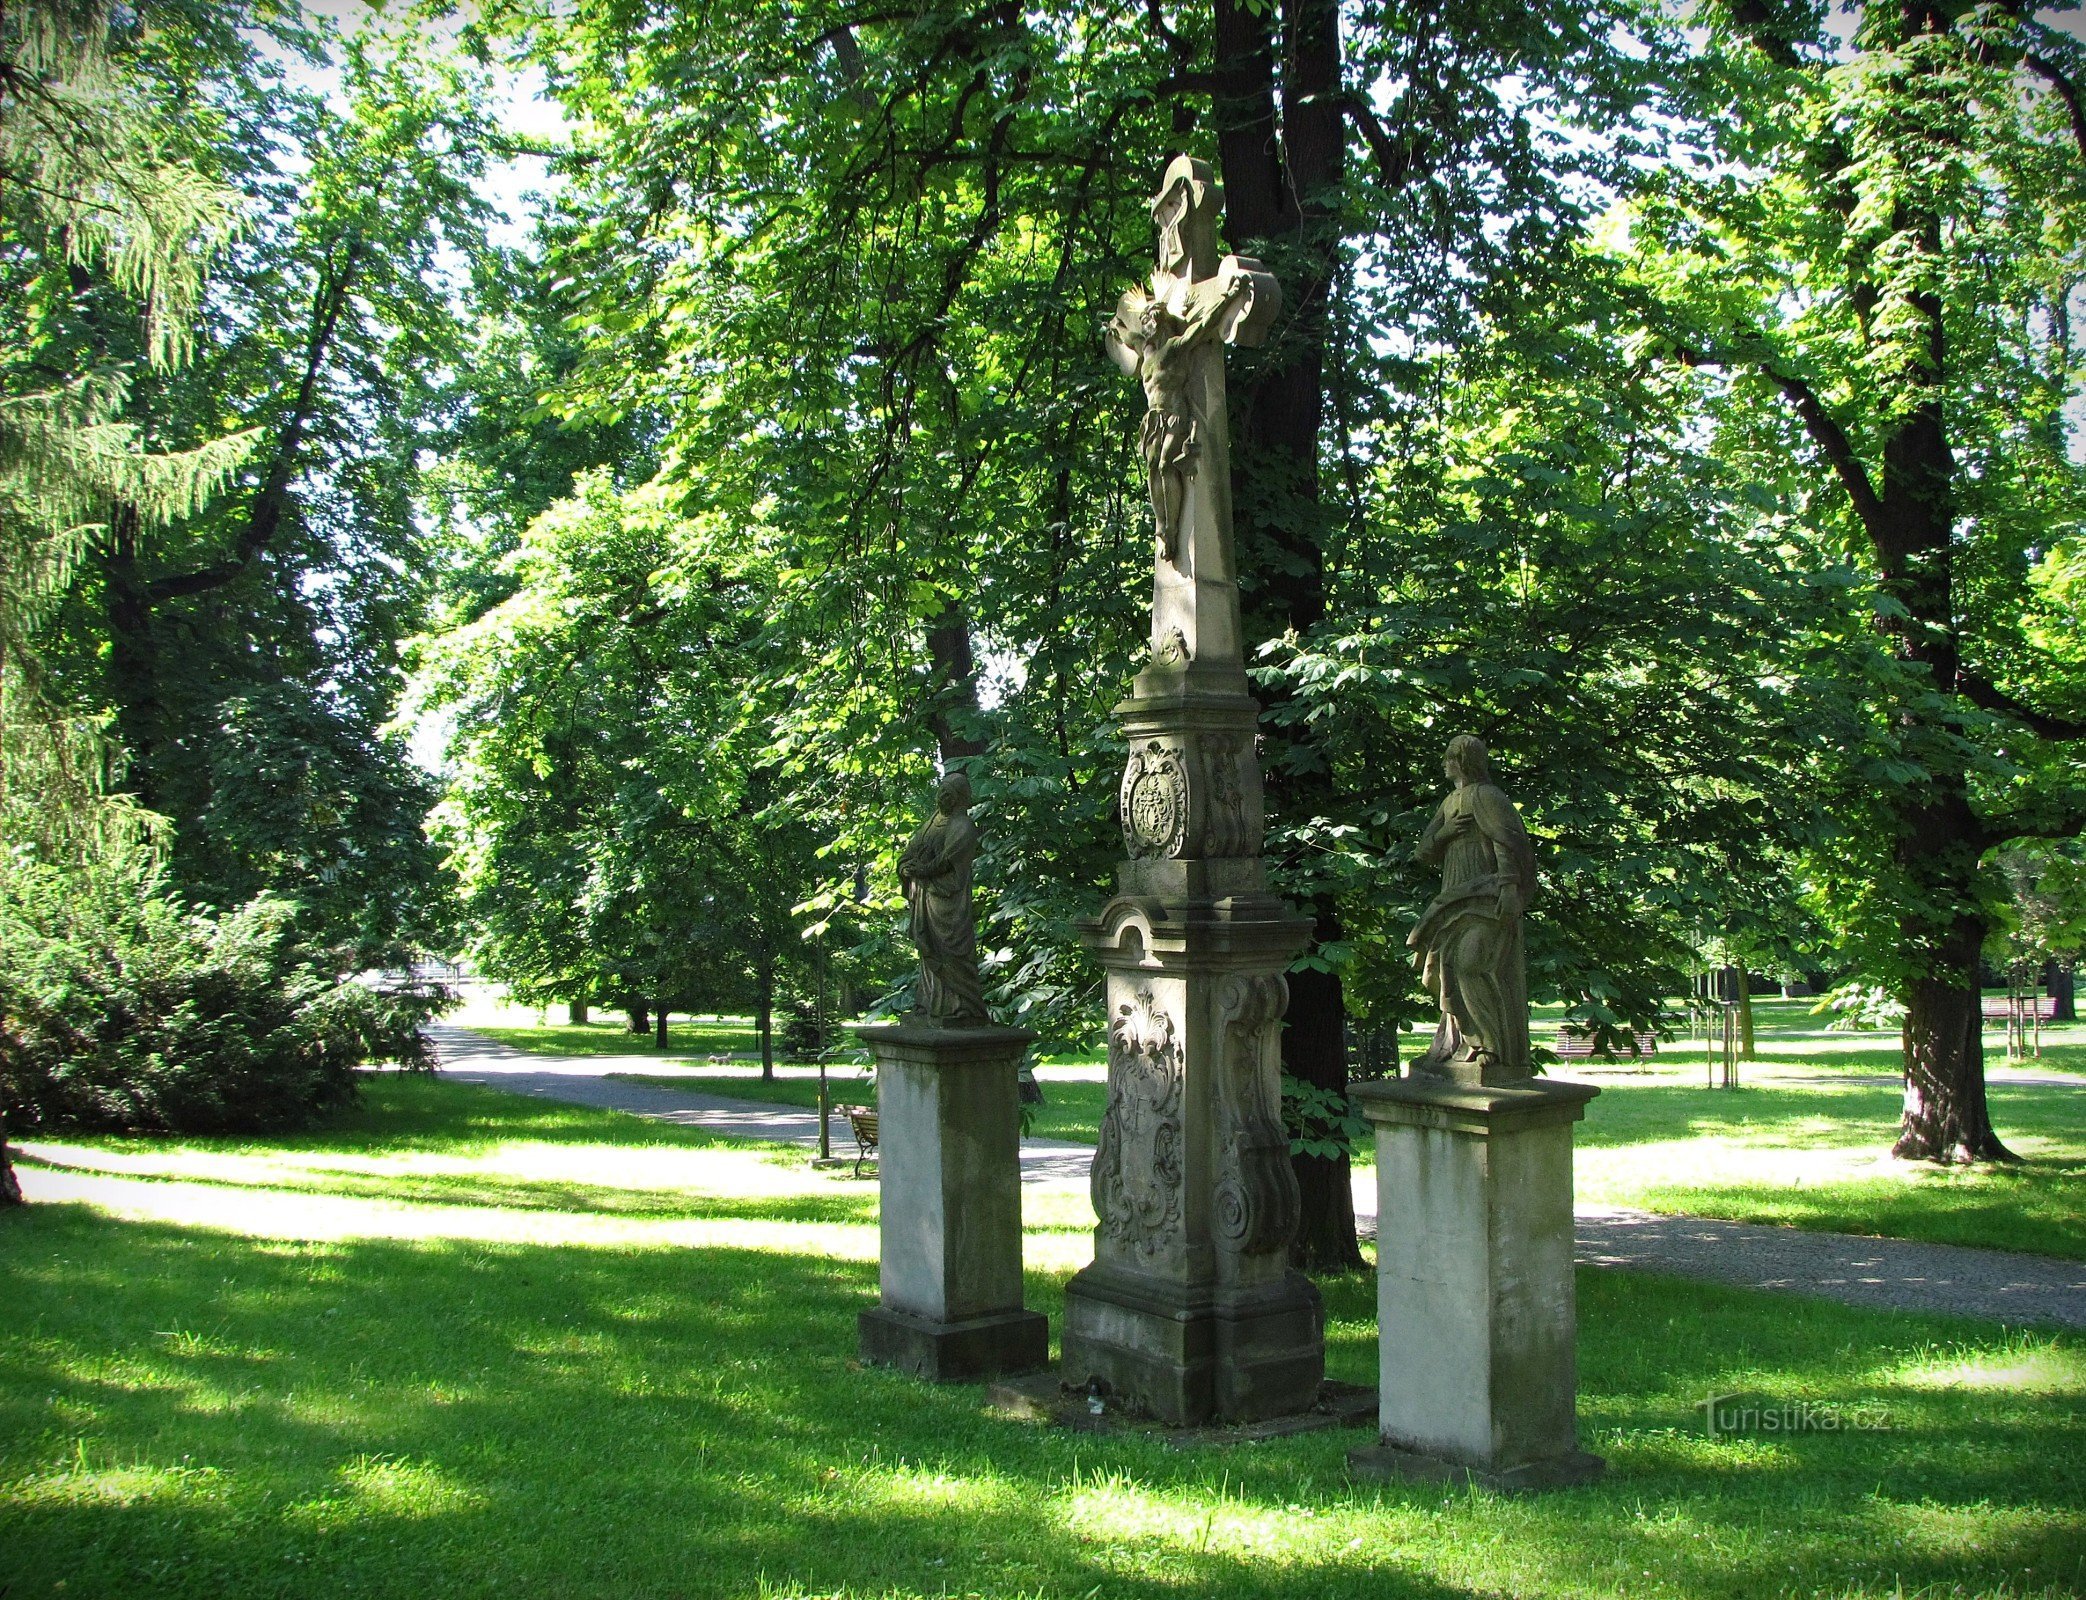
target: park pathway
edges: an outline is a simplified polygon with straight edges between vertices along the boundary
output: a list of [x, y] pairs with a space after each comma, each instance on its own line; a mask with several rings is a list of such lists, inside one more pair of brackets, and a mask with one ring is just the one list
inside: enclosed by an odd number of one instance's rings
[[[1576, 1216], [1576, 1258], [1585, 1265], [1665, 1274], [1753, 1289], [1811, 1295], [1866, 1308], [1938, 1313], [2086, 1329], [2086, 1263], [2029, 1255], [1581, 1205]], [[452, 1025], [431, 1028], [445, 1075], [461, 1081], [755, 1139], [816, 1147], [815, 1112], [614, 1079], [613, 1072], [666, 1078], [695, 1072], [648, 1057], [560, 1059], [519, 1052]], [[270, 1199], [270, 1226], [294, 1225], [300, 1237], [465, 1233], [537, 1243], [605, 1243], [622, 1239], [746, 1245], [766, 1224], [738, 1219], [680, 1222], [494, 1212], [343, 1196], [283, 1195]], [[208, 1183], [151, 1181], [29, 1164], [18, 1170], [31, 1202], [79, 1202], [125, 1216], [238, 1231], [251, 1223], [251, 1191]], [[1084, 1187], [1092, 1158], [1092, 1146], [1031, 1139], [1021, 1149], [1025, 1184]], [[1356, 1186], [1356, 1214], [1365, 1237], [1375, 1233], [1373, 1186], [1364, 1172]], [[851, 1151], [843, 1121], [836, 1146]]]
[[[1862, 1307], [1943, 1313], [2086, 1328], [2086, 1263], [2031, 1255], [1583, 1205], [1576, 1214], [1576, 1255], [1582, 1264], [1660, 1273], [1754, 1289], [1811, 1294]], [[670, 1076], [701, 1069], [664, 1067], [655, 1056], [551, 1058], [514, 1050], [454, 1025], [431, 1026], [445, 1075], [461, 1080], [750, 1137], [816, 1146], [818, 1121], [813, 1111], [615, 1080], [610, 1073]], [[1093, 1147], [1060, 1141], [1026, 1140], [1021, 1150], [1024, 1183], [1086, 1183]], [[1376, 1230], [1373, 1174], [1362, 1172], [1354, 1185], [1357, 1220], [1366, 1238]], [[852, 1148], [840, 1120], [835, 1147]], [[2058, 1079], [2052, 1086], [2078, 1088], [2077, 1079]]]
[[[517, 1050], [455, 1025], [437, 1023], [428, 1027], [444, 1075], [458, 1081], [627, 1113], [746, 1138], [771, 1140], [817, 1148], [819, 1119], [815, 1110], [625, 1081], [611, 1074], [653, 1077], [693, 1076], [705, 1069], [665, 1063], [655, 1056], [553, 1058]], [[1093, 1147], [1058, 1140], [1026, 1139], [1021, 1148], [1022, 1178], [1028, 1184], [1087, 1180]], [[835, 1155], [852, 1155], [854, 1146], [844, 1114], [836, 1111], [832, 1118], [832, 1145]]]

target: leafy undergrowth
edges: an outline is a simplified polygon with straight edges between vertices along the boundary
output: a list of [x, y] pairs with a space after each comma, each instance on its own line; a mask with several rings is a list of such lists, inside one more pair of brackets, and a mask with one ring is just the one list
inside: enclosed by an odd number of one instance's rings
[[[242, 1160], [252, 1214], [236, 1232], [124, 1220], [82, 1206], [32, 1206], [0, 1222], [0, 1583], [10, 1600], [31, 1596], [1014, 1595], [1747, 1596], [2068, 1596], [2086, 1586], [2086, 1354], [2075, 1340], [1594, 1271], [1580, 1274], [1582, 1428], [1612, 1469], [1597, 1487], [1526, 1499], [1350, 1483], [1341, 1462], [1356, 1433], [1179, 1453], [1147, 1439], [1069, 1434], [993, 1417], [976, 1387], [933, 1388], [854, 1364], [854, 1313], [875, 1297], [873, 1191], [673, 1128], [449, 1084], [382, 1077], [350, 1124], [296, 1141], [82, 1142], [80, 1151], [158, 1160], [162, 1180], [196, 1175], [183, 1164]], [[665, 1194], [699, 1193], [708, 1243], [690, 1247], [664, 1215], [600, 1214], [615, 1243], [554, 1247], [480, 1237], [493, 1208], [512, 1205], [521, 1228], [581, 1220], [604, 1192]], [[1059, 1323], [1063, 1278], [1081, 1260], [1077, 1197], [1032, 1197], [1028, 1299]], [[1699, 1401], [1733, 1392], [1888, 1426], [1708, 1438]], [[1370, 1284], [1357, 1277], [1326, 1284], [1334, 1373], [1368, 1381], [1376, 1366]], [[370, 1236], [300, 1243], [264, 1201], [271, 1171], [298, 1202], [325, 1186], [338, 1168], [337, 1206], [366, 1219]], [[467, 1205], [381, 1206], [350, 1184], [386, 1169], [479, 1182]], [[452, 1237], [385, 1237], [399, 1212], [429, 1213]], [[767, 1177], [736, 1218], [722, 1192], [751, 1173]]]

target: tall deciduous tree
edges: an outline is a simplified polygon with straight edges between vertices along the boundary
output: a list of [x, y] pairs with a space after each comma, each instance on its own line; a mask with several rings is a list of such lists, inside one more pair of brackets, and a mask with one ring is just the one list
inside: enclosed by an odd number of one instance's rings
[[2086, 819], [2081, 762], [2086, 685], [2075, 655], [2038, 647], [2032, 579], [2038, 559], [2076, 535], [2086, 481], [2068, 453], [2064, 408], [2081, 374], [2070, 321], [2086, 258], [2078, 239], [2086, 189], [2086, 126], [2079, 123], [2081, 47], [2018, 6], [1889, 2], [1861, 6], [1851, 38], [1834, 34], [1811, 7], [1714, 7], [1696, 106], [1716, 135], [1698, 168], [1677, 164], [1658, 176], [1640, 216], [1636, 265], [1656, 330], [1682, 359], [1726, 374], [1717, 451], [1825, 549], [1845, 548], [1859, 567], [1876, 646], [1867, 671], [1865, 723], [1820, 765], [1839, 836], [1816, 860], [1827, 906], [1860, 956], [1904, 998], [1905, 1102], [1898, 1154], [1940, 1160], [2005, 1157], [1984, 1096], [1978, 973], [1995, 891], [1984, 857], [2009, 839], [2074, 834]]
[[[76, 698], [107, 707], [128, 759], [126, 786], [173, 822], [170, 869], [184, 892], [227, 906], [269, 888], [297, 898], [308, 933], [359, 945], [369, 958], [434, 932], [435, 864], [421, 827], [433, 795], [389, 724], [401, 682], [398, 641], [417, 628], [428, 575], [417, 518], [421, 462], [448, 420], [473, 270], [487, 259], [474, 183], [486, 139], [478, 75], [412, 27], [339, 39], [286, 22], [269, 7], [200, 11], [169, 5], [118, 30], [124, 62], [169, 124], [165, 139], [232, 200], [241, 227], [182, 326], [193, 360], [133, 385], [122, 416], [162, 446], [197, 446], [232, 422], [254, 435], [252, 453], [235, 482], [170, 520], [119, 496], [60, 622], [53, 667]], [[56, 300], [54, 343], [108, 360], [138, 359], [136, 321], [92, 276], [75, 275]]]
[[812, 896], [818, 871], [809, 827], [776, 786], [758, 644], [773, 578], [759, 550], [734, 545], [716, 524], [680, 519], [661, 490], [619, 491], [597, 470], [534, 522], [507, 564], [514, 591], [504, 602], [424, 646], [419, 683], [426, 706], [453, 718], [453, 781], [438, 826], [461, 880], [483, 970], [530, 994], [639, 1003], [662, 1019], [670, 1010], [750, 1008], [766, 1044], [778, 995], [810, 958], [797, 906]]
[[[1101, 360], [1096, 333], [1121, 286], [1149, 265], [1148, 186], [1183, 144], [1218, 157], [1232, 248], [1265, 256], [1285, 281], [1288, 313], [1261, 366], [1238, 371], [1236, 492], [1249, 610], [1263, 639], [1320, 629], [1329, 617], [1328, 531], [1370, 515], [1360, 471], [1341, 470], [1328, 517], [1320, 460], [1358, 431], [1354, 363], [1386, 338], [1440, 340], [1470, 328], [1483, 287], [1567, 236], [1577, 217], [1560, 177], [1593, 147], [1531, 126], [1613, 118], [1633, 102], [1616, 13], [1558, 6], [1508, 17], [1479, 4], [1368, 9], [1347, 30], [1326, 0], [1254, 6], [1032, 13], [998, 4], [934, 4], [895, 18], [838, 5], [691, 15], [668, 7], [585, 7], [537, 29], [538, 59], [586, 131], [572, 177], [587, 213], [558, 262], [564, 277], [592, 285], [594, 346], [560, 396], [573, 423], [658, 416], [667, 478], [722, 515], [772, 530], [785, 553], [779, 602], [820, 668], [781, 715], [793, 776], [838, 795], [844, 856], [874, 860], [924, 763], [993, 758], [978, 787], [1021, 867], [993, 912], [1044, 1027], [1092, 1035], [1091, 979], [1073, 953], [1068, 924], [1098, 900], [1113, 848], [1105, 822], [1118, 758], [1102, 718], [1130, 672], [1149, 567], [1133, 514], [1135, 402]], [[1338, 887], [1317, 869], [1325, 836], [1355, 807], [1275, 664], [1270, 789], [1287, 887], [1317, 911], [1319, 941], [1294, 975], [1285, 1057], [1297, 1075], [1337, 1097], [1345, 1085]], [[1357, 1261], [1344, 1164], [1305, 1156], [1305, 1259], [1329, 1267]]]

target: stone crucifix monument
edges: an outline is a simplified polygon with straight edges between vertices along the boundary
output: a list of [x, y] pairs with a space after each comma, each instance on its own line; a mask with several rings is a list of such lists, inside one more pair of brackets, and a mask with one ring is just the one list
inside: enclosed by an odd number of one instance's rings
[[1535, 886], [1534, 857], [1523, 823], [1508, 797], [1492, 782], [1485, 744], [1467, 734], [1450, 741], [1444, 766], [1452, 787], [1417, 841], [1417, 858], [1442, 870], [1442, 885], [1409, 938], [1440, 1016], [1433, 1041], [1402, 1079], [1358, 1085], [1354, 1093], [1377, 1139], [1380, 1444], [1350, 1453], [1350, 1468], [1364, 1476], [1472, 1480], [1497, 1488], [1537, 1488], [1589, 1481], [1604, 1465], [1577, 1444], [1573, 1239], [1572, 1129], [1597, 1089], [1531, 1075], [1523, 914]]
[[896, 1022], [857, 1028], [877, 1060], [880, 1215], [880, 1302], [858, 1316], [861, 1358], [937, 1381], [965, 1381], [1038, 1369], [1048, 1361], [1047, 1319], [1023, 1305], [1017, 1068], [1033, 1033], [993, 1025], [986, 1010], [978, 964], [971, 870], [979, 848], [969, 779], [959, 770], [939, 782], [934, 814], [905, 847], [899, 863], [920, 963], [915, 1009]]
[[1287, 1264], [1299, 1203], [1280, 1114], [1278, 1026], [1288, 999], [1284, 972], [1310, 929], [1264, 886], [1262, 784], [1254, 745], [1259, 709], [1247, 688], [1233, 559], [1224, 346], [1259, 344], [1281, 304], [1278, 284], [1256, 261], [1217, 252], [1220, 192], [1206, 163], [1182, 156], [1169, 164], [1153, 208], [1159, 259], [1148, 284], [1127, 291], [1105, 333], [1109, 352], [1142, 386], [1147, 406], [1139, 441], [1150, 484], [1155, 566], [1150, 658], [1115, 714], [1130, 745], [1119, 805], [1126, 851], [1116, 896], [1080, 935], [1107, 971], [1108, 1098], [1092, 1173], [1097, 1256], [1067, 1287], [1061, 1378], [1171, 1424], [1254, 1420], [1310, 1408], [1323, 1376], [1322, 1310], [1314, 1287]]

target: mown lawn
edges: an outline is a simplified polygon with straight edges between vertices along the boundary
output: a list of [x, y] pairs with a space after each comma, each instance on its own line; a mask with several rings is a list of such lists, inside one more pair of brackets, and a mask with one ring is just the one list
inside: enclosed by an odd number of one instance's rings
[[[1097, 1081], [1053, 1079], [1047, 1066], [1039, 1072], [1045, 1103], [1033, 1109], [1028, 1128], [1029, 1137], [1088, 1143], [1097, 1142], [1099, 1123], [1106, 1106], [1106, 1085]], [[616, 1079], [662, 1088], [713, 1094], [816, 1109], [818, 1090], [817, 1077], [798, 1074], [766, 1080], [739, 1075], [694, 1073], [655, 1077], [640, 1073], [616, 1073]], [[865, 1106], [875, 1104], [874, 1081], [850, 1066], [828, 1073], [829, 1102], [836, 1106]]]
[[468, 1023], [472, 1031], [511, 1048], [557, 1057], [652, 1056], [667, 1059], [759, 1051], [758, 1035], [748, 1020], [731, 1018], [672, 1019], [669, 1026], [669, 1043], [665, 1051], [658, 1048], [653, 1034], [632, 1034], [622, 1022], [603, 1020], [579, 1024], [545, 1022], [541, 1025]]
[[[1802, 1000], [1757, 1003], [1760, 1062], [1741, 1064], [1738, 1089], [1706, 1089], [1699, 1062], [1681, 1043], [1668, 1048], [1656, 1074], [1589, 1074], [1605, 1091], [1588, 1109], [1577, 1151], [1577, 1194], [1581, 1201], [2086, 1259], [2086, 1086], [1992, 1084], [1988, 1093], [1995, 1125], [2023, 1162], [1964, 1170], [1891, 1160], [1901, 1107], [1898, 1055], [1893, 1037], [1829, 1032]], [[2086, 1029], [2047, 1030], [2044, 1059], [2021, 1064], [2039, 1072], [2086, 1066]], [[1988, 1033], [1988, 1064], [2003, 1066], [1998, 1033]], [[1571, 1077], [1576, 1063], [1555, 1070]]]
[[[385, 1076], [336, 1130], [292, 1141], [32, 1142], [43, 1159], [150, 1172], [152, 1197], [232, 1191], [253, 1199], [235, 1232], [126, 1220], [82, 1206], [31, 1206], [0, 1221], [0, 1584], [9, 1598], [99, 1596], [1178, 1596], [1182, 1594], [1372, 1596], [2062, 1596], [2086, 1589], [2086, 1354], [2077, 1340], [1593, 1271], [1580, 1274], [1583, 1432], [1612, 1468], [1597, 1487], [1529, 1499], [1349, 1483], [1341, 1459], [1359, 1433], [1179, 1452], [1142, 1437], [1074, 1435], [994, 1417], [976, 1388], [935, 1389], [854, 1364], [853, 1317], [875, 1295], [874, 1189], [688, 1131], [451, 1084]], [[1084, 1203], [1077, 1195], [1030, 1195], [1029, 1300], [1059, 1321], [1063, 1278], [1085, 1258]], [[1885, 1428], [1707, 1438], [1698, 1402], [1732, 1392], [1889, 1424]], [[1375, 1372], [1370, 1285], [1352, 1278], [1327, 1284], [1332, 1367], [1353, 1380]], [[327, 1196], [369, 1236], [299, 1243], [284, 1208]], [[530, 1242], [554, 1227], [594, 1230], [585, 1243]]]
[[[1698, 1046], [1679, 1040], [1663, 1047], [1652, 1072], [1593, 1070], [1576, 1061], [1553, 1069], [1559, 1076], [1583, 1075], [1603, 1088], [1579, 1133], [1577, 1196], [1587, 1202], [2086, 1259], [2086, 1086], [1992, 1084], [1990, 1098], [1996, 1124], [2023, 1162], [1964, 1171], [1890, 1160], [1900, 1104], [1895, 1043], [1887, 1035], [1834, 1033], [1800, 1001], [1756, 1001], [1761, 1061], [1743, 1064], [1737, 1089], [1705, 1089]], [[1047, 1098], [1030, 1127], [1034, 1136], [1092, 1143], [1106, 1102], [1103, 1084], [1056, 1079], [1046, 1064], [1041, 1073]], [[796, 1075], [767, 1084], [743, 1077], [698, 1075], [644, 1081], [811, 1107], [816, 1105], [816, 1079]], [[2044, 1058], [2023, 1065], [2051, 1073], [2086, 1069], [2086, 1026], [2046, 1030]], [[842, 1064], [829, 1074], [836, 1104], [867, 1103], [874, 1095], [857, 1067]], [[1535, 1019], [1539, 1040], [1556, 1020], [1539, 1007]], [[1995, 1030], [1988, 1035], [1992, 1065], [2003, 1065]], [[1365, 1168], [1374, 1156], [1365, 1139], [1357, 1157]], [[1419, 1045], [1416, 1033], [1401, 1041], [1408, 1057]]]

